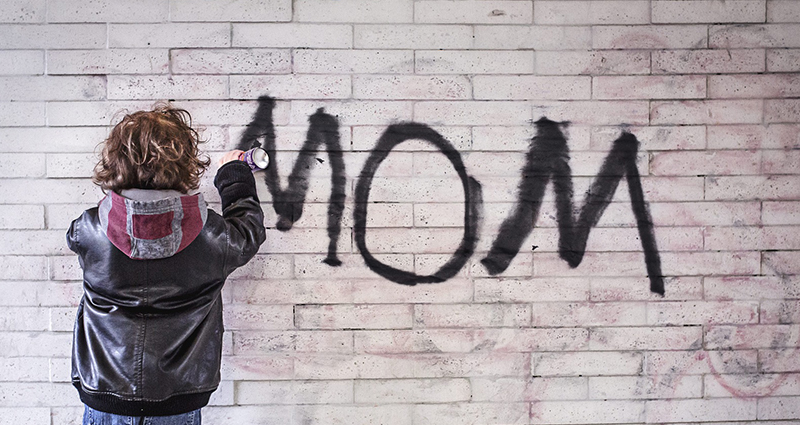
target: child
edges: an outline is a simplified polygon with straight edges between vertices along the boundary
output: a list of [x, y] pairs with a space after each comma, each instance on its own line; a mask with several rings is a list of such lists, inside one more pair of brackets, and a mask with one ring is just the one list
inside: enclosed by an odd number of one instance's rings
[[106, 139], [93, 179], [107, 195], [97, 207], [87, 210], [73, 222], [67, 234], [68, 247], [78, 254], [84, 278], [84, 294], [78, 309], [73, 340], [72, 381], [85, 405], [84, 424], [200, 424], [200, 408], [205, 406], [219, 382], [223, 327], [221, 289], [229, 273], [251, 260], [265, 239], [263, 218], [251, 169], [239, 159], [240, 150], [224, 154], [214, 181], [222, 201], [222, 216], [208, 209], [201, 194], [192, 194], [210, 161], [198, 159], [198, 133], [191, 128], [191, 117], [187, 111], [160, 105], [153, 110], [127, 114]]

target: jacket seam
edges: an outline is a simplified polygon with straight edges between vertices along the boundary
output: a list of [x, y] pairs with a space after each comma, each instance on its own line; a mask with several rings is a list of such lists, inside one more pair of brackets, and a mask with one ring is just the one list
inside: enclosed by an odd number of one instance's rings
[[73, 385], [77, 382], [80, 386], [82, 391], [91, 395], [108, 395], [116, 397], [129, 402], [136, 402], [140, 401], [145, 402], [162, 402], [168, 400], [173, 397], [177, 396], [206, 393], [210, 391], [215, 391], [220, 386], [216, 385], [211, 387], [196, 388], [198, 389], [172, 393], [168, 397], [159, 399], [147, 398], [120, 394], [112, 391], [99, 391], [90, 389], [84, 386], [80, 380], [73, 380]]

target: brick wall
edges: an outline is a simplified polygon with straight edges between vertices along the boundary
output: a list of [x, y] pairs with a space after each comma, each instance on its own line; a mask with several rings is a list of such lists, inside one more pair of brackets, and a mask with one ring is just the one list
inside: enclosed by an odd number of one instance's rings
[[[266, 95], [275, 99], [270, 122], [277, 134], [274, 162], [284, 189], [317, 108], [337, 122], [345, 170], [332, 171], [324, 143], [299, 174], [309, 182], [303, 215], [289, 231], [279, 231], [268, 185], [259, 175], [259, 192], [267, 215], [268, 239], [252, 262], [235, 273], [224, 290], [226, 331], [221, 385], [203, 414], [207, 424], [445, 424], [773, 422], [800, 419], [800, 149], [800, 0], [750, 0], [445, 1], [433, 0], [98, 0], [6, 0], [0, 3], [0, 344], [0, 424], [78, 424], [82, 407], [69, 382], [71, 331], [81, 292], [81, 271], [63, 236], [71, 220], [102, 197], [90, 180], [96, 149], [120, 110], [144, 109], [163, 99], [190, 110], [208, 140], [205, 150], [212, 159], [245, 142], [241, 137]], [[576, 218], [585, 198], [624, 131], [640, 141], [631, 166], [589, 234], [581, 264], [574, 268], [559, 257], [559, 200], [567, 191], [548, 185], [534, 228], [504, 271], [492, 275], [483, 263], [522, 194], [524, 168], [539, 153], [530, 142], [542, 117], [558, 122], [569, 150]], [[442, 149], [416, 137], [400, 144], [370, 173], [367, 166], [382, 152], [375, 145], [384, 133], [413, 121], [450, 142]], [[341, 235], [333, 244], [341, 266], [329, 266], [329, 199], [337, 178], [346, 178]], [[645, 257], [659, 259], [666, 295], [651, 292]], [[650, 213], [656, 249], [647, 248], [634, 204]], [[445, 281], [407, 286], [395, 282], [401, 272]], [[465, 218], [477, 239], [473, 252], [456, 250], [466, 242]], [[204, 180], [203, 194], [219, 209], [210, 171]], [[644, 204], [632, 197], [632, 174], [640, 176]], [[357, 240], [362, 239], [375, 263], [369, 266]], [[439, 273], [451, 259], [458, 263], [446, 277]], [[358, 187], [364, 222], [358, 231]]]

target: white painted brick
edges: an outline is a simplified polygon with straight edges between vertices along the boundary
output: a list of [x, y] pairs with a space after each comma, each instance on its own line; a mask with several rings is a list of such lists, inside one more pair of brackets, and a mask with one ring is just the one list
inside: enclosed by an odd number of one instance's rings
[[62, 229], [66, 231], [73, 219], [77, 218], [85, 210], [93, 207], [97, 205], [96, 201], [92, 203], [80, 204], [51, 204], [46, 206], [46, 218], [47, 228], [52, 229]]
[[295, 72], [307, 74], [368, 74], [372, 73], [381, 74], [405, 74], [412, 73], [414, 68], [414, 52], [406, 50], [342, 50], [298, 49], [293, 52], [293, 68]]
[[46, 154], [47, 178], [54, 178], [82, 177], [87, 178], [91, 177], [93, 170], [99, 159], [95, 153], [89, 154], [74, 154], [66, 153], [64, 154]]
[[234, 21], [238, 22], [243, 21], [290, 21], [292, 17], [292, 0], [227, 0], [210, 3], [198, 0], [170, 0], [169, 9], [170, 21], [198, 21], [207, 22]]
[[705, 398], [728, 398], [732, 395], [739, 397], [767, 397], [771, 398], [777, 396], [793, 396], [800, 395], [800, 374], [761, 374], [729, 375], [718, 374], [714, 375], [706, 375], [704, 380]]
[[452, 99], [468, 99], [472, 97], [472, 88], [468, 78], [461, 76], [381, 76], [354, 76], [353, 81], [353, 97], [357, 99], [386, 99], [399, 100]]
[[300, 75], [293, 74], [289, 75], [265, 76], [230, 76], [230, 97], [243, 99], [254, 98], [265, 95], [281, 99], [342, 99], [349, 98], [351, 93], [351, 80], [349, 76]]
[[684, 376], [679, 379], [665, 382], [660, 382], [650, 377], [622, 376], [618, 377], [589, 377], [589, 399], [635, 400], [639, 399], [698, 398], [703, 395], [703, 380], [701, 376]]
[[593, 302], [573, 303], [559, 303], [552, 302], [544, 304], [533, 304], [532, 313], [533, 311], [532, 325], [538, 327], [556, 327], [631, 326], [644, 325], [646, 321], [646, 311], [644, 303], [597, 303]]
[[707, 28], [703, 25], [651, 25], [649, 26], [598, 26], [593, 28], [592, 39], [592, 48], [597, 49], [692, 49], [704, 48], [708, 45]]
[[608, 352], [567, 352], [565, 353], [555, 353], [533, 354], [533, 376], [594, 376], [617, 375], [631, 375], [638, 374], [642, 367], [642, 353]]
[[534, 3], [534, 23], [541, 25], [587, 25], [634, 24], [648, 24], [650, 20], [650, 6], [647, 1], [637, 0], [621, 0], [581, 1], [570, 0], [566, 1], [543, 1]]
[[709, 77], [709, 98], [752, 98], [767, 97], [771, 98], [790, 97], [800, 96], [800, 74], [755, 74], [751, 75], [714, 75]]
[[[47, 127], [28, 127], [26, 128], [0, 128], [0, 151], [6, 152], [88, 152], [93, 150], [95, 146], [107, 136], [107, 129], [98, 127], [77, 127], [69, 128]], [[36, 104], [14, 102], [8, 105], [34, 105]], [[24, 112], [21, 108], [15, 113]], [[46, 144], [41, 141], [48, 141]], [[0, 103], [0, 108], [4, 104]]]
[[701, 399], [679, 400], [653, 400], [647, 401], [646, 422], [689, 422], [715, 420], [731, 421], [756, 419], [756, 400], [729, 399]]
[[796, 372], [798, 369], [798, 360], [796, 356], [796, 348], [789, 348], [785, 349], [775, 349], [759, 350], [758, 354], [759, 358], [759, 370], [766, 372]]
[[708, 144], [710, 149], [780, 149], [789, 150], [800, 146], [800, 126], [789, 124], [775, 124], [767, 126], [754, 125], [750, 126], [708, 126]]
[[704, 286], [705, 290], [705, 297], [708, 299], [725, 300], [745, 300], [797, 298], [800, 294], [800, 290], [791, 286], [788, 282], [784, 282], [776, 276], [750, 276], [748, 277], [706, 277]]
[[[536, 73], [543, 75], [591, 75], [646, 74], [650, 73], [650, 53], [643, 51], [626, 51], [608, 50], [606, 51], [541, 51], [536, 53]], [[551, 3], [546, 1], [545, 5]]]
[[[382, 134], [387, 130], [387, 126], [358, 126], [352, 128], [353, 134], [352, 149], [355, 151], [371, 151]], [[472, 140], [472, 136], [470, 127], [464, 126], [429, 126], [441, 135], [447, 140], [460, 152], [471, 150]], [[420, 151], [438, 151], [438, 148], [427, 142], [420, 140], [411, 139], [395, 147], [392, 151], [409, 151], [413, 152]]]
[[294, 20], [300, 22], [336, 22], [359, 23], [408, 23], [413, 21], [414, 0], [386, 0], [379, 2], [368, 0], [295, 0], [293, 4], [294, 10]]
[[77, 306], [80, 299], [83, 294], [83, 289], [81, 285], [77, 283], [57, 283], [37, 281], [11, 281], [2, 283], [2, 288], [5, 295], [0, 304], [14, 306], [28, 306], [32, 305], [51, 306]]
[[[10, 179], [3, 182], [4, 189], [0, 194], [0, 204], [23, 204], [52, 202], [56, 203], [77, 202], [96, 202], [102, 198], [102, 192], [87, 179], [42, 179], [38, 180], [32, 179]], [[31, 191], [30, 187], [36, 187], [38, 191]]]
[[236, 383], [236, 405], [283, 404], [339, 404], [352, 403], [354, 398], [354, 386], [352, 381], [241, 381]]
[[291, 71], [291, 54], [289, 50], [267, 49], [173, 49], [170, 58], [173, 73], [184, 74], [253, 74], [285, 73]]
[[133, 48], [163, 48], [186, 47], [230, 47], [231, 39], [230, 23], [159, 23], [157, 24], [110, 24], [108, 28], [108, 47]]
[[702, 76], [601, 76], [592, 78], [592, 97], [598, 99], [683, 99], [702, 98], [706, 97], [706, 77]]
[[800, 24], [768, 24], [764, 25], [713, 25], [708, 29], [709, 36], [708, 45], [712, 48], [794, 48], [800, 47], [800, 40], [795, 36], [800, 29]]
[[766, 51], [766, 69], [770, 72], [796, 72], [800, 71], [800, 49], [771, 49]]
[[531, 423], [552, 424], [592, 423], [602, 418], [603, 423], [630, 423], [643, 422], [645, 417], [645, 401], [540, 401], [531, 404]]
[[653, 325], [679, 325], [702, 324], [745, 324], [758, 322], [758, 302], [664, 302], [662, 303], [650, 303], [647, 307], [647, 323]]
[[251, 355], [265, 352], [284, 353], [294, 352], [299, 353], [353, 353], [352, 343], [353, 337], [351, 332], [333, 331], [300, 332], [290, 331], [278, 332], [272, 331], [239, 331], [233, 333], [233, 352], [237, 355]]
[[354, 302], [363, 303], [464, 303], [472, 300], [472, 281], [464, 279], [452, 279], [442, 284], [418, 286], [409, 286], [389, 283], [382, 279], [375, 279], [376, 275], [370, 280], [354, 281], [352, 295]]
[[465, 25], [361, 25], [355, 25], [353, 47], [361, 49], [468, 49], [473, 47], [473, 28]]
[[424, 1], [416, 2], [414, 9], [414, 20], [418, 23], [497, 24], [530, 24], [533, 20], [533, 2], [529, 1], [473, 1]]
[[793, 225], [800, 224], [800, 203], [796, 202], [762, 202], [762, 220], [765, 225]]
[[411, 120], [412, 116], [412, 106], [411, 102], [393, 101], [372, 101], [355, 100], [338, 102], [332, 101], [291, 101], [291, 123], [298, 125], [306, 125], [309, 116], [319, 108], [324, 108], [325, 112], [334, 116], [339, 120], [340, 125], [387, 125], [393, 122]]
[[163, 22], [169, 18], [169, 0], [148, 0], [134, 4], [120, 0], [102, 0], [89, 4], [67, 0], [49, 0], [47, 6], [47, 22], [97, 22], [101, 23], [110, 22]]
[[0, 51], [0, 75], [40, 75], [44, 73], [44, 56], [43, 52], [34, 50], [10, 50], [6, 51]]
[[35, 425], [48, 423], [51, 419], [51, 409], [44, 407], [4, 407], [0, 409], [0, 424], [5, 425]]
[[36, 256], [2, 256], [0, 259], [0, 268], [3, 280], [44, 280], [48, 279], [47, 258]]
[[390, 423], [400, 425], [412, 425], [411, 405], [311, 405], [294, 408], [293, 419], [302, 423], [321, 423], [328, 422], [345, 424], [362, 425], [381, 423]]
[[52, 50], [47, 52], [47, 71], [49, 75], [72, 74], [163, 74], [169, 72], [169, 54], [167, 50], [147, 49], [108, 49], [106, 50]]
[[771, 252], [765, 252], [763, 256], [763, 269], [765, 274], [770, 275], [800, 274], [798, 271], [798, 264], [795, 260], [797, 259], [797, 253], [790, 251], [773, 251]]
[[653, 300], [697, 300], [702, 298], [702, 283], [700, 277], [671, 277], [665, 278], [666, 294], [662, 296], [651, 292], [649, 288], [650, 281], [647, 277], [640, 278], [591, 278], [591, 301], [624, 301]]
[[224, 310], [224, 321], [226, 329], [233, 330], [289, 329], [293, 328], [294, 311], [291, 305], [262, 305], [240, 304], [227, 304]]
[[50, 279], [58, 281], [74, 281], [83, 279], [83, 272], [76, 256], [72, 255], [68, 256], [57, 256], [49, 257], [49, 261]]
[[[0, 229], [42, 229], [45, 227], [44, 214], [44, 207], [41, 205], [0, 205]], [[6, 153], [4, 156], [8, 156]]]
[[589, 296], [589, 279], [557, 279], [549, 278], [547, 279], [480, 279], [475, 281], [475, 302], [535, 302], [564, 301], [578, 301], [587, 300]]
[[588, 99], [591, 97], [591, 79], [587, 77], [556, 76], [550, 77], [526, 76], [473, 76], [474, 93], [475, 99], [524, 100], [536, 100], [540, 99], [553, 100]]
[[87, 76], [70, 77], [62, 76], [13, 77], [0, 77], [0, 98], [15, 101], [46, 100], [94, 100], [106, 98], [106, 82], [103, 77]]
[[654, 175], [725, 175], [758, 174], [760, 167], [760, 156], [758, 152], [748, 151], [718, 151], [706, 150], [704, 151], [679, 151], [654, 153], [651, 157], [650, 172]]
[[518, 51], [495, 51], [489, 50], [477, 51], [421, 50], [415, 52], [415, 68], [417, 73], [424, 74], [510, 74], [531, 73], [534, 68], [534, 52]]
[[[0, 332], [0, 340], [5, 348], [4, 355], [10, 357], [23, 357], [27, 356], [42, 357], [55, 356], [68, 357], [70, 354], [72, 337], [71, 333], [36, 332]], [[10, 400], [5, 399], [6, 403]]]
[[[65, 254], [69, 252], [66, 246], [64, 232], [59, 230], [55, 231], [49, 230], [2, 230], [0, 234], [4, 242], [3, 246], [0, 246], [0, 255], [42, 255]], [[30, 240], [36, 240], [38, 244], [31, 244]]]
[[652, 23], [727, 23], [764, 22], [766, 13], [766, 0], [729, 0], [724, 2], [695, 0], [683, 1], [678, 2], [670, 0], [655, 0], [651, 6]]
[[[173, 106], [186, 109], [191, 113], [194, 123], [198, 125], [247, 125], [252, 121], [252, 117], [258, 106], [256, 101], [229, 100], [225, 101], [204, 101], [188, 100], [173, 103]], [[290, 102], [277, 102], [273, 111], [273, 121], [275, 125], [284, 125], [289, 122], [290, 112]], [[308, 112], [310, 115], [314, 110]], [[307, 123], [307, 120], [302, 123]]]
[[313, 305], [295, 306], [295, 324], [299, 329], [384, 329], [388, 328], [395, 329], [410, 328], [412, 324], [413, 307], [406, 305], [344, 305], [340, 306], [334, 305], [317, 306]]
[[[116, 124], [125, 114], [143, 110], [150, 110], [154, 102], [150, 101], [95, 101], [91, 102], [47, 102], [47, 119], [48, 125], [55, 126], [108, 126]], [[81, 139], [81, 148], [78, 152], [87, 152], [93, 149], [86, 149], [84, 143], [89, 142]], [[107, 136], [109, 130], [103, 129], [105, 133], [103, 139]], [[85, 134], [90, 130], [83, 129], [79, 131]], [[94, 146], [102, 140], [94, 140]], [[99, 133], [99, 128], [94, 130]]]
[[229, 406], [234, 405], [234, 383], [231, 381], [221, 381], [216, 391], [212, 393], [211, 397], [209, 401], [209, 406]]
[[108, 99], [223, 99], [228, 97], [228, 76], [190, 76], [177, 75], [173, 76], [108, 76]]
[[670, 274], [678, 276], [705, 275], [736, 275], [757, 274], [759, 269], [758, 260], [752, 251], [730, 252], [697, 252], [675, 253], [663, 253], [662, 258], [664, 270], [670, 270]]
[[600, 328], [594, 329], [590, 337], [589, 350], [636, 350], [645, 348], [659, 350], [678, 350], [682, 349], [686, 350], [699, 348], [703, 340], [702, 329], [699, 325], [695, 327], [656, 327]]
[[763, 249], [767, 250], [784, 249], [796, 249], [800, 242], [794, 233], [797, 227], [789, 226], [760, 226], [756, 227], [739, 228], [737, 227], [711, 227], [704, 229], [704, 244], [706, 248], [710, 250], [729, 249], [733, 250], [738, 249]]
[[800, 186], [793, 177], [785, 176], [725, 176], [708, 178], [706, 190], [706, 199], [713, 200], [766, 200], [795, 199], [800, 198]]
[[78, 49], [101, 48], [106, 47], [107, 32], [106, 25], [102, 24], [51, 24], [47, 25], [0, 25], [0, 48], [7, 49]]
[[591, 28], [582, 26], [529, 26], [477, 25], [474, 31], [475, 48], [482, 49], [517, 50], [521, 49], [546, 50], [588, 50], [591, 46]]
[[466, 102], [418, 102], [414, 108], [414, 119], [429, 124], [464, 125], [520, 125], [530, 120], [531, 112], [529, 105], [524, 102], [504, 101], [484, 102], [476, 101]]
[[742, 350], [710, 351], [693, 350], [689, 351], [654, 351], [646, 353], [644, 373], [656, 379], [669, 379], [674, 376], [685, 376], [705, 374], [732, 373], [736, 374], [749, 373], [755, 373], [758, 367], [757, 352], [753, 350], [746, 351]]
[[46, 0], [9, 0], [0, 5], [0, 22], [20, 24], [21, 23], [39, 23], [45, 21]]
[[[25, 126], [44, 125], [45, 121], [45, 104], [42, 102], [0, 102], [0, 126]], [[12, 131], [14, 130], [0, 129], [0, 131]]]
[[588, 379], [580, 377], [535, 377], [531, 378], [474, 378], [470, 379], [472, 386], [472, 401], [483, 401], [502, 402], [510, 400], [523, 400], [527, 401], [548, 400], [580, 400], [588, 398]]
[[43, 331], [47, 331], [49, 327], [49, 314], [48, 309], [35, 307], [9, 307], [3, 309], [0, 313], [0, 332], [17, 331], [25, 331], [30, 332]]
[[[302, 277], [316, 279], [338, 279], [345, 280], [361, 278], [366, 279], [373, 279], [377, 277], [376, 274], [364, 266], [363, 258], [357, 254], [349, 254], [340, 252], [339, 257], [343, 264], [338, 267], [332, 267], [322, 262], [326, 256], [319, 254], [299, 255], [295, 254], [295, 275]], [[380, 261], [393, 267], [405, 270], [413, 270], [413, 254], [378, 254], [374, 256]], [[349, 299], [354, 298], [351, 292]]]
[[529, 326], [531, 318], [530, 306], [524, 305], [482, 304], [467, 304], [463, 305], [417, 305], [414, 312], [414, 322], [416, 327], [428, 327], [432, 328], [453, 327], [459, 328], [464, 327], [512, 327]]
[[692, 73], [703, 74], [732, 73], [765, 72], [765, 51], [760, 49], [713, 49], [711, 50], [660, 50], [652, 52], [653, 73], [676, 74]]
[[233, 356], [223, 356], [221, 367], [221, 375], [223, 380], [261, 380], [284, 379], [291, 379], [293, 375], [293, 359], [282, 356], [245, 356], [235, 355]]
[[504, 401], [496, 403], [473, 403], [475, 402], [448, 404], [418, 404], [414, 405], [413, 423], [445, 423], [455, 418], [469, 418], [462, 423], [478, 425], [488, 423], [519, 424], [528, 423], [529, 411], [527, 403], [510, 403]]
[[392, 380], [355, 380], [354, 397], [356, 403], [393, 404], [398, 403], [445, 403], [468, 402], [471, 397], [470, 382], [466, 379], [414, 379]]
[[747, 325], [735, 326], [731, 325], [711, 327], [707, 329], [705, 337], [705, 345], [707, 349], [726, 349], [743, 350], [757, 348], [785, 348], [796, 347], [800, 341], [800, 330], [797, 325]]
[[[70, 332], [74, 330], [74, 328], [76, 317], [76, 309], [72, 307], [59, 307], [57, 308], [51, 308], [49, 312], [49, 330], [56, 332]], [[69, 378], [62, 382], [70, 382]]]
[[40, 154], [10, 153], [4, 155], [3, 161], [0, 164], [0, 178], [16, 178], [23, 177], [32, 178], [44, 176], [44, 155]]
[[652, 122], [656, 124], [744, 124], [761, 123], [764, 115], [764, 102], [759, 100], [691, 100], [689, 101], [679, 101], [653, 102], [651, 106]]
[[568, 121], [575, 125], [618, 125], [622, 124], [635, 125], [643, 125], [649, 123], [648, 101], [582, 101], [547, 102], [536, 102], [533, 106], [533, 119], [537, 120], [543, 116], [555, 121]]
[[767, 5], [767, 22], [796, 22], [800, 21], [800, 6], [795, 1], [789, 0], [768, 0]]
[[766, 99], [764, 106], [764, 121], [768, 123], [779, 123], [783, 122], [790, 123], [795, 123], [800, 121], [800, 99]]
[[232, 46], [237, 47], [307, 48], [351, 48], [353, 44], [353, 28], [349, 25], [281, 23], [234, 23], [232, 33]]
[[623, 130], [632, 133], [641, 143], [641, 149], [650, 151], [669, 150], [697, 150], [706, 148], [706, 128], [702, 126], [658, 126], [652, 125], [644, 127], [595, 127], [591, 134], [591, 149], [607, 151], [611, 149], [613, 141], [621, 134]]
[[479, 343], [476, 337], [476, 330], [468, 329], [417, 329], [413, 330], [380, 330], [358, 331], [354, 333], [354, 352], [359, 353], [377, 354], [424, 353], [468, 353], [474, 350]]
[[49, 380], [48, 371], [49, 362], [47, 358], [43, 357], [16, 357], [14, 358], [0, 358], [0, 364], [3, 368], [4, 372], [2, 379], [5, 382], [46, 382]]

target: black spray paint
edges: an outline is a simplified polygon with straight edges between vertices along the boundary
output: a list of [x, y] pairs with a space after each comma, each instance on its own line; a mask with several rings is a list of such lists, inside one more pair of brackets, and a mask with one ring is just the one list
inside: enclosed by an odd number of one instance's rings
[[558, 124], [542, 117], [536, 124], [537, 133], [526, 156], [526, 164], [522, 170], [523, 178], [519, 185], [519, 197], [514, 211], [504, 221], [488, 255], [481, 261], [491, 274], [496, 275], [504, 271], [519, 251], [524, 240], [529, 236], [535, 224], [547, 184], [552, 181], [556, 199], [557, 220], [559, 228], [559, 255], [573, 268], [577, 267], [583, 258], [590, 229], [595, 226], [611, 201], [621, 179], [625, 177], [628, 185], [632, 207], [644, 253], [651, 291], [664, 295], [664, 287], [660, 257], [656, 244], [652, 222], [644, 196], [636, 164], [636, 158], [639, 142], [632, 134], [625, 132], [615, 141], [598, 174], [587, 192], [576, 223], [573, 213], [573, 189], [567, 142]]
[[[253, 119], [242, 136], [237, 149], [247, 150], [253, 147], [260, 146], [266, 150], [270, 158], [271, 165], [264, 172], [264, 179], [272, 197], [273, 208], [279, 217], [275, 227], [282, 231], [288, 231], [301, 216], [309, 185], [309, 175], [312, 168], [319, 160], [316, 155], [321, 145], [325, 145], [332, 172], [332, 188], [329, 201], [327, 230], [329, 238], [328, 252], [324, 262], [332, 266], [338, 266], [342, 263], [337, 257], [337, 244], [341, 230], [341, 221], [346, 195], [346, 178], [342, 147], [340, 141], [338, 120], [333, 116], [328, 114], [321, 108], [309, 117], [309, 126], [306, 139], [288, 178], [288, 186], [285, 190], [281, 188], [277, 165], [278, 161], [275, 144], [275, 134], [272, 114], [275, 104], [275, 99], [266, 96], [258, 98], [259, 105]], [[263, 138], [263, 145], [258, 141]]]
[[[424, 124], [412, 123], [402, 123], [389, 126], [380, 138], [367, 160], [359, 177], [355, 191], [354, 226], [355, 242], [369, 268], [385, 278], [401, 284], [412, 285], [419, 283], [435, 283], [442, 282], [454, 276], [464, 265], [472, 255], [477, 244], [482, 206], [482, 191], [480, 183], [467, 173], [460, 154], [451, 143], [434, 130]], [[433, 145], [448, 158], [460, 178], [465, 197], [464, 220], [464, 235], [458, 248], [449, 260], [438, 271], [431, 275], [419, 275], [412, 272], [400, 270], [385, 264], [378, 260], [369, 252], [365, 241], [367, 217], [367, 209], [372, 181], [377, 169], [393, 148], [409, 139], [425, 140]]]

